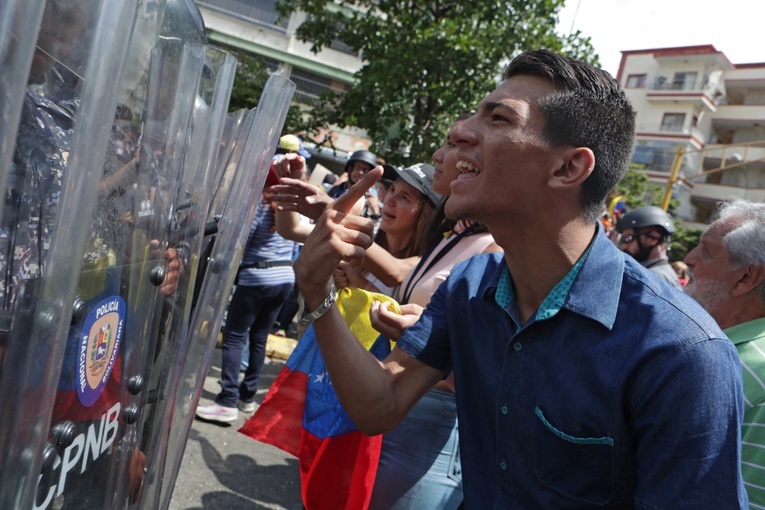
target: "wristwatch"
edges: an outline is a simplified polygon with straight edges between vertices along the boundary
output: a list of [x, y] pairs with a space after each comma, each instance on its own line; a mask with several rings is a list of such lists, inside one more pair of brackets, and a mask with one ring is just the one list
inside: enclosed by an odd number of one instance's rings
[[330, 309], [337, 299], [337, 294], [334, 289], [333, 289], [321, 304], [316, 309], [309, 313], [303, 312], [298, 322], [301, 326], [305, 326], [315, 321]]

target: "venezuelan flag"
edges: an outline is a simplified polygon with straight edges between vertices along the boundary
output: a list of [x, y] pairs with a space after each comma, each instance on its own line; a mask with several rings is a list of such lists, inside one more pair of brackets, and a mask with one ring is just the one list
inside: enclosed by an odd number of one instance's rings
[[[239, 431], [254, 439], [274, 446], [297, 457], [300, 465], [301, 493], [303, 502], [307, 510], [367, 509], [372, 494], [383, 436], [364, 436], [356, 427], [343, 409], [333, 388], [319, 349], [313, 328], [309, 327], [272, 385], [258, 410]], [[338, 296], [338, 306], [354, 336], [379, 360], [390, 354], [391, 342], [371, 328], [368, 309], [373, 301], [392, 301], [391, 309], [399, 313], [398, 304], [386, 296], [357, 289], [342, 289]]]

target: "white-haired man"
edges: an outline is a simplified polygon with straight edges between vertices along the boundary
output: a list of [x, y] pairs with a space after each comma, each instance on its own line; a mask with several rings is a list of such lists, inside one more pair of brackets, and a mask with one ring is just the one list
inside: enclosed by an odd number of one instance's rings
[[765, 204], [737, 200], [721, 205], [718, 219], [705, 231], [698, 246], [685, 257], [690, 279], [685, 292], [697, 300], [712, 316], [736, 346], [742, 365], [745, 401], [745, 412], [742, 433], [742, 472], [752, 508], [765, 508]]

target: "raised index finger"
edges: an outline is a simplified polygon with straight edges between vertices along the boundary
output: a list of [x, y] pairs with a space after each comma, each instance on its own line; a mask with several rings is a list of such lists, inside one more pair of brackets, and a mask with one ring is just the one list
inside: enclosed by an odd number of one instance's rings
[[345, 193], [333, 202], [329, 207], [334, 210], [348, 214], [352, 209], [355, 203], [364, 196], [367, 191], [372, 187], [383, 174], [383, 167], [378, 165], [373, 169], [365, 174], [362, 179], [355, 184]]

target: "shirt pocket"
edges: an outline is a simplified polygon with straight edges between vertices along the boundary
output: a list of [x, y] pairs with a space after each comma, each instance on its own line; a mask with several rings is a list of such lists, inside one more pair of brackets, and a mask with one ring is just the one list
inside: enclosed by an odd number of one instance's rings
[[537, 476], [545, 485], [570, 498], [594, 504], [604, 504], [610, 501], [614, 492], [614, 440], [609, 437], [575, 437], [558, 428], [547, 420], [538, 406], [535, 410], [535, 417], [533, 430], [534, 468]]

